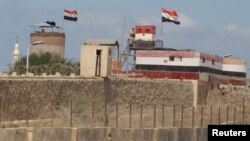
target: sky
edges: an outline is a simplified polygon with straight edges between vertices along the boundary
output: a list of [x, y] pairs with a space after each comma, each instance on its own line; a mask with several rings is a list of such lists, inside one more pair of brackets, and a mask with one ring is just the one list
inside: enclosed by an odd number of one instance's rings
[[[77, 61], [80, 55], [80, 47], [87, 39], [102, 38], [111, 38], [116, 39], [121, 43], [123, 38], [123, 43], [122, 48], [124, 48], [127, 35], [129, 29], [136, 25], [143, 24], [154, 24], [157, 28], [157, 38], [163, 38], [165, 47], [180, 49], [192, 49], [222, 56], [228, 54], [233, 54], [233, 56], [243, 58], [248, 62], [247, 67], [249, 67], [250, 61], [250, 56], [248, 55], [250, 51], [250, 20], [249, 16], [250, 10], [250, 0], [160, 0], [71, 0], [0, 0], [0, 71], [8, 68], [12, 61], [12, 55], [16, 38], [18, 35], [20, 46], [20, 51], [22, 56], [26, 56], [26, 50], [28, 46], [30, 33], [34, 30], [31, 26], [46, 21], [55, 21], [58, 26], [63, 26], [66, 37], [65, 57], [70, 60]], [[163, 34], [160, 34], [161, 24], [161, 15], [160, 8], [162, 7], [177, 11], [181, 25], [175, 25], [171, 23], [162, 23]], [[78, 10], [78, 22], [72, 22], [63, 20], [63, 9]], [[123, 36], [123, 28], [125, 23], [125, 36]], [[126, 16], [126, 22], [124, 21]]]

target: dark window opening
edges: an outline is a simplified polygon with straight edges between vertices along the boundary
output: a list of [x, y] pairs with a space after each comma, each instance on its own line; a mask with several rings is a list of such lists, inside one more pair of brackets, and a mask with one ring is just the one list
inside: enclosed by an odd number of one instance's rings
[[139, 27], [138, 32], [142, 32], [142, 29], [140, 28]]
[[174, 56], [170, 56], [169, 59], [170, 61], [174, 61]]
[[95, 72], [95, 76], [100, 76], [101, 74], [101, 54], [102, 50], [96, 50], [96, 63]]
[[212, 65], [216, 64], [215, 63], [214, 59], [213, 61], [212, 59]]
[[202, 62], [205, 63], [206, 59], [205, 61], [205, 58], [202, 58]]
[[146, 29], [146, 33], [149, 33], [150, 31], [150, 29]]
[[102, 51], [103, 50], [96, 50], [96, 55], [100, 56]]

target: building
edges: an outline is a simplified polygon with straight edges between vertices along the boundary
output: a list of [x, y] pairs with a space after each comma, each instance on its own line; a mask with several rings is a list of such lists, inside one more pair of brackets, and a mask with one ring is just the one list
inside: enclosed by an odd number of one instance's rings
[[245, 85], [246, 71], [246, 61], [243, 59], [231, 57], [222, 57], [201, 52], [193, 50], [187, 50], [165, 49], [156, 49], [152, 50], [137, 50], [136, 53], [135, 70], [132, 72], [142, 74], [143, 77], [156, 78], [182, 79], [196, 80], [209, 81], [213, 79], [214, 82], [217, 77], [221, 84], [229, 83], [233, 85]]
[[[47, 22], [39, 24], [34, 27], [36, 27], [34, 32], [30, 34], [30, 54], [35, 53], [39, 55], [39, 54], [48, 52], [54, 54], [54, 55], [58, 55], [62, 57], [64, 57], [65, 51], [65, 33], [61, 32], [60, 31], [60, 27], [56, 26], [54, 22], [48, 22], [47, 20]], [[43, 42], [40, 44], [33, 44], [37, 42]]]
[[163, 78], [183, 80], [194, 80], [207, 83], [213, 88], [218, 85], [218, 86], [225, 85], [246, 86], [246, 61], [243, 59], [230, 56], [223, 56], [223, 57], [202, 52], [190, 49], [182, 50], [175, 49], [171, 48], [163, 48], [162, 44], [156, 39], [154, 35], [156, 30], [154, 26], [148, 25], [140, 25], [135, 27], [134, 36], [130, 36], [128, 43], [128, 49], [134, 51], [133, 58], [134, 58], [133, 63], [134, 62], [132, 71], [129, 73], [133, 74], [129, 77], [145, 77], [153, 79], [158, 79]]
[[15, 47], [13, 52], [12, 59], [12, 65], [13, 65], [19, 61], [20, 57], [20, 53], [19, 48], [20, 48], [19, 43], [17, 38], [14, 48]]
[[112, 63], [112, 59], [113, 49], [115, 46], [119, 46], [118, 43], [118, 41], [111, 39], [96, 39], [94, 40], [88, 40], [81, 46], [80, 65], [80, 74], [81, 76], [92, 77], [108, 77], [111, 75]]

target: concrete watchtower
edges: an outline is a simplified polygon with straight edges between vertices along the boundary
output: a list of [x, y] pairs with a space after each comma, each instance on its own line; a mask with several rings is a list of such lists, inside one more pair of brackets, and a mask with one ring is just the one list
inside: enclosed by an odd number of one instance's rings
[[111, 39], [91, 39], [93, 40], [88, 40], [81, 46], [80, 73], [81, 76], [94, 77], [108, 77], [111, 75], [112, 67], [112, 53], [113, 49], [115, 46], [119, 46], [118, 43], [118, 41]]
[[[34, 32], [30, 34], [30, 54], [35, 53], [39, 55], [39, 54], [48, 52], [53, 54], [56, 55], [60, 55], [58, 56], [64, 57], [65, 49], [65, 33], [61, 32], [60, 31], [60, 27], [56, 26], [55, 22], [51, 22], [47, 21], [47, 22], [39, 24], [35, 26], [35, 30]], [[40, 41], [44, 43], [37, 45], [32, 44]], [[56, 30], [58, 31], [53, 31]]]

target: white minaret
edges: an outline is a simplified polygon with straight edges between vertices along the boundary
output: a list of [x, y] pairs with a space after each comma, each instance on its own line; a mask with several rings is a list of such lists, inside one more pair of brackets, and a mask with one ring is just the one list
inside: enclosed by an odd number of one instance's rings
[[15, 48], [13, 54], [12, 61], [12, 65], [13, 65], [17, 62], [19, 61], [20, 57], [19, 45], [18, 40], [18, 36], [15, 44]]

